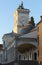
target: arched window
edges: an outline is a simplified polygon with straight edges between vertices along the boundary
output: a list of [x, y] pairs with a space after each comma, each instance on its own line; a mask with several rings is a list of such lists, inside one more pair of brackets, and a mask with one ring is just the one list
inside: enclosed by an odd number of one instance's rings
[[37, 60], [37, 53], [34, 53], [34, 60]]
[[21, 55], [19, 55], [19, 61], [21, 59]]
[[25, 61], [25, 57], [24, 55], [24, 59]]

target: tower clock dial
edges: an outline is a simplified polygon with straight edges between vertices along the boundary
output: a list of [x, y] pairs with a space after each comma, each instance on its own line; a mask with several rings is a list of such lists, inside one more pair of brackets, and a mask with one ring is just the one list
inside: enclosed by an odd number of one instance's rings
[[20, 20], [20, 24], [25, 25], [27, 24], [28, 20], [26, 16], [23, 17], [23, 15]]

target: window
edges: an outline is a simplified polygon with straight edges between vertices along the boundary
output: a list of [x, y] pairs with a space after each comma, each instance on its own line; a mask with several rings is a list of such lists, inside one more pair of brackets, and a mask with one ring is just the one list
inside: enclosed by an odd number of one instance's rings
[[38, 58], [39, 56], [39, 49], [38, 51]]
[[24, 59], [25, 61], [25, 57], [24, 55]]
[[37, 30], [38, 30], [39, 33], [39, 26]]
[[7, 51], [5, 49], [5, 60], [7, 60]]
[[3, 41], [4, 47], [5, 45], [5, 41]]
[[40, 62], [40, 65], [42, 65], [42, 62]]
[[37, 37], [38, 44], [39, 46], [39, 34]]
[[37, 60], [37, 53], [34, 53], [34, 60]]
[[19, 61], [21, 59], [21, 55], [19, 55]]
[[5, 41], [2, 42], [5, 44]]
[[30, 59], [31, 57], [31, 51], [30, 53]]

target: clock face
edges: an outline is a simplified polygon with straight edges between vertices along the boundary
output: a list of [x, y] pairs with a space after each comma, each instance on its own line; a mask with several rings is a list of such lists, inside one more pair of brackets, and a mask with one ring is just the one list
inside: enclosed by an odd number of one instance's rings
[[21, 14], [23, 13], [19, 14], [18, 21], [19, 21], [19, 25], [26, 25], [28, 22], [28, 15], [26, 14]]
[[26, 17], [23, 18], [22, 17], [20, 23], [24, 25], [27, 24], [28, 21]]

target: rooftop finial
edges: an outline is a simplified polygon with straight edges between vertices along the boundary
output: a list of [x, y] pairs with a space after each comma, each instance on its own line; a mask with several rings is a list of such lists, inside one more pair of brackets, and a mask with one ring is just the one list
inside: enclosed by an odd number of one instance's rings
[[24, 9], [23, 5], [23, 1], [22, 1], [18, 8], [19, 9]]
[[23, 2], [22, 0], [21, 5], [23, 8]]
[[40, 17], [40, 18], [42, 22], [42, 14]]

